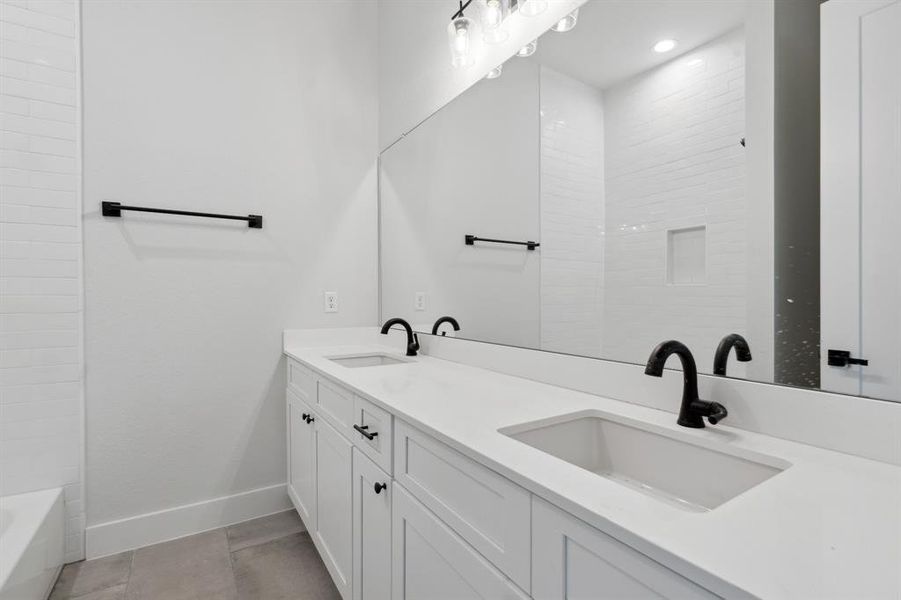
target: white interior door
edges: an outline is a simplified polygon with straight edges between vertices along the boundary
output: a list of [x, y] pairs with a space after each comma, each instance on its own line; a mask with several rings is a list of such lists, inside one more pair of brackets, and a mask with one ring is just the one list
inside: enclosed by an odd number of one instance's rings
[[[822, 234], [821, 261], [822, 301], [821, 346], [822, 388], [840, 392], [901, 400], [901, 259], [901, 174], [901, 4], [901, 0], [829, 0], [821, 8], [821, 220]], [[829, 349], [849, 351], [852, 357], [867, 359], [870, 365], [839, 367], [828, 365]]]
[[901, 1], [896, 1], [861, 18], [861, 273], [861, 351], [870, 361], [869, 366], [862, 369], [861, 392], [867, 396], [901, 400], [901, 269]]

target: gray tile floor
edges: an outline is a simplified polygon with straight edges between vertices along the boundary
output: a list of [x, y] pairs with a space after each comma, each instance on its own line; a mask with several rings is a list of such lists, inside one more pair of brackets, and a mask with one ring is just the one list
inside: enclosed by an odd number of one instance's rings
[[302, 523], [292, 510], [224, 528], [103, 558], [71, 564], [64, 567], [49, 600], [338, 600], [340, 596]]

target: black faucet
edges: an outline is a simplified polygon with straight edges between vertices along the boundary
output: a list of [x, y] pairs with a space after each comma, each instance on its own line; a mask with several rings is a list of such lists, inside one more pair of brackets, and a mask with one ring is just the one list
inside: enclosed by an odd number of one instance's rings
[[658, 377], [662, 376], [665, 363], [670, 355], [675, 354], [679, 357], [682, 363], [684, 382], [682, 401], [677, 423], [682, 426], [693, 428], [704, 428], [705, 424], [702, 417], [707, 417], [710, 423], [714, 425], [727, 416], [727, 409], [719, 403], [701, 400], [698, 396], [697, 371], [695, 360], [689, 349], [683, 343], [673, 340], [660, 343], [652, 352], [646, 366], [645, 374]]
[[400, 325], [404, 327], [407, 335], [407, 345], [406, 356], [416, 356], [420, 346], [418, 340], [418, 336], [414, 333], [410, 324], [403, 319], [399, 318], [392, 318], [385, 322], [381, 329], [381, 334], [387, 334], [390, 329], [395, 325]]
[[728, 358], [731, 348], [735, 347], [736, 359], [741, 362], [748, 362], [752, 360], [752, 357], [748, 343], [744, 337], [736, 333], [732, 333], [724, 337], [719, 344], [714, 357], [713, 374], [720, 376], [726, 376]]
[[[444, 316], [436, 320], [431, 331], [432, 335], [437, 335], [440, 325], [444, 323], [449, 323], [452, 327], [454, 331], [460, 331], [460, 326], [457, 320], [450, 316]], [[443, 336], [446, 334], [442, 331], [441, 335]]]

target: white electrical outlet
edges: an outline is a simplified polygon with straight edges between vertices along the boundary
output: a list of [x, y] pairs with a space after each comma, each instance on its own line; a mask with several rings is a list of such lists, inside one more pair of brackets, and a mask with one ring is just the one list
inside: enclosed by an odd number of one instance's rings
[[328, 291], [324, 293], [324, 312], [329, 313], [334, 313], [338, 312], [338, 296], [337, 292], [330, 292]]
[[426, 296], [425, 292], [415, 292], [415, 311], [426, 311]]

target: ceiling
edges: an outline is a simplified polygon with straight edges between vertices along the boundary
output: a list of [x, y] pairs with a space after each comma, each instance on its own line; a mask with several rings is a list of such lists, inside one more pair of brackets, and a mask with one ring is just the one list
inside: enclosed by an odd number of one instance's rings
[[[748, 0], [591, 0], [581, 8], [577, 26], [571, 32], [563, 33], [549, 31], [540, 38], [535, 58], [541, 63], [598, 88], [603, 89], [672, 59], [743, 24]], [[663, 39], [674, 39], [679, 43], [673, 51], [659, 54], [653, 50], [654, 43]]]

